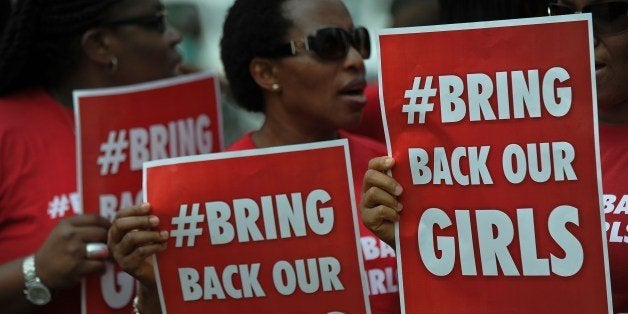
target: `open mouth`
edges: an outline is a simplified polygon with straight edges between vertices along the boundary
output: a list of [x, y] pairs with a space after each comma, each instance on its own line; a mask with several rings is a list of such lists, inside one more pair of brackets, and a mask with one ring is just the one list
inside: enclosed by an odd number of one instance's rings
[[341, 91], [340, 89], [340, 94], [344, 95], [353, 96], [362, 96], [364, 95], [364, 91], [366, 87], [366, 81], [362, 78], [356, 78], [343, 87]]
[[354, 96], [363, 96], [364, 94], [364, 89], [361, 89], [358, 88], [354, 89], [346, 89], [341, 91], [340, 93], [341, 95]]

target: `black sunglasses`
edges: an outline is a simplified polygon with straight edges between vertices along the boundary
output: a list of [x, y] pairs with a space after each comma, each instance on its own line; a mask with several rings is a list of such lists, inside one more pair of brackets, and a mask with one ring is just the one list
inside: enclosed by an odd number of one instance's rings
[[277, 57], [295, 56], [298, 50], [312, 51], [323, 60], [338, 60], [346, 57], [351, 45], [357, 50], [364, 59], [370, 58], [370, 37], [367, 29], [363, 27], [358, 27], [350, 32], [338, 27], [326, 27], [318, 30], [314, 33], [301, 40], [293, 40], [286, 44], [279, 47], [272, 53]]
[[167, 29], [166, 15], [166, 11], [160, 11], [153, 14], [141, 16], [125, 18], [117, 20], [107, 21], [100, 24], [101, 26], [110, 27], [114, 27], [112, 28], [128, 25], [138, 25], [146, 29], [163, 33]]
[[610, 2], [595, 3], [583, 7], [582, 11], [576, 11], [571, 7], [562, 4], [554, 3], [550, 3], [548, 6], [548, 14], [552, 16], [557, 15], [561, 15], [577, 13], [591, 13], [595, 32], [600, 35], [609, 35], [621, 33], [628, 30], [628, 2], [616, 1], [612, 1]]

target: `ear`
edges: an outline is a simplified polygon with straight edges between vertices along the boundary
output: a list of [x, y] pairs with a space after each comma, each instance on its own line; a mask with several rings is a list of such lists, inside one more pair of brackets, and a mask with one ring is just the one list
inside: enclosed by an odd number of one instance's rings
[[[252, 77], [259, 87], [265, 90], [271, 92], [277, 92], [277, 86], [281, 85], [276, 74], [277, 68], [276, 61], [271, 59], [256, 57], [252, 59], [249, 65], [249, 70]], [[273, 89], [273, 85], [275, 86]]]
[[104, 67], [108, 67], [112, 64], [112, 59], [116, 57], [112, 51], [111, 46], [112, 37], [110, 32], [103, 28], [93, 28], [85, 32], [81, 38], [81, 46], [88, 60]]

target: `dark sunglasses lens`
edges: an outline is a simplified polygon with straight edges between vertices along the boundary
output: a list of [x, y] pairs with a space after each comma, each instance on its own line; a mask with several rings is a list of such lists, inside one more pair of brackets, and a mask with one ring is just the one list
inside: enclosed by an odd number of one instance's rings
[[166, 28], [166, 23], [165, 15], [161, 14], [160, 14], [148, 20], [144, 23], [145, 27], [149, 29], [161, 32], [164, 32]]
[[571, 8], [567, 6], [555, 3], [550, 3], [548, 6], [548, 14], [551, 16], [556, 16], [560, 15], [573, 14], [574, 10]]
[[311, 48], [323, 59], [330, 60], [334, 60], [342, 58], [345, 56], [348, 50], [348, 39], [346, 34], [341, 28], [325, 28], [317, 31], [310, 43]]
[[628, 3], [622, 2], [610, 2], [606, 3], [601, 3], [592, 5], [584, 9], [592, 13], [594, 25], [596, 32], [600, 34], [616, 34], [628, 30]]
[[370, 37], [367, 29], [363, 27], [359, 27], [354, 30], [353, 35], [353, 40], [354, 46], [359, 52], [364, 59], [368, 59], [370, 57], [371, 49]]

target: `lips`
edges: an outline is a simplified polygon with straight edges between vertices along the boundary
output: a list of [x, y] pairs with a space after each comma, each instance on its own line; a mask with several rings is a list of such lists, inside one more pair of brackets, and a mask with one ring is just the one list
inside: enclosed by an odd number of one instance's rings
[[345, 85], [343, 87], [339, 92], [340, 98], [344, 101], [346, 101], [353, 110], [360, 110], [366, 105], [367, 101], [364, 91], [367, 85], [365, 80], [362, 76], [358, 78], [354, 79]]
[[354, 95], [358, 95], [363, 94], [367, 84], [364, 78], [356, 78], [351, 81], [342, 88], [339, 93], [341, 94]]
[[605, 63], [597, 60], [595, 62], [595, 69], [596, 71], [601, 69], [605, 67], [606, 65]]

